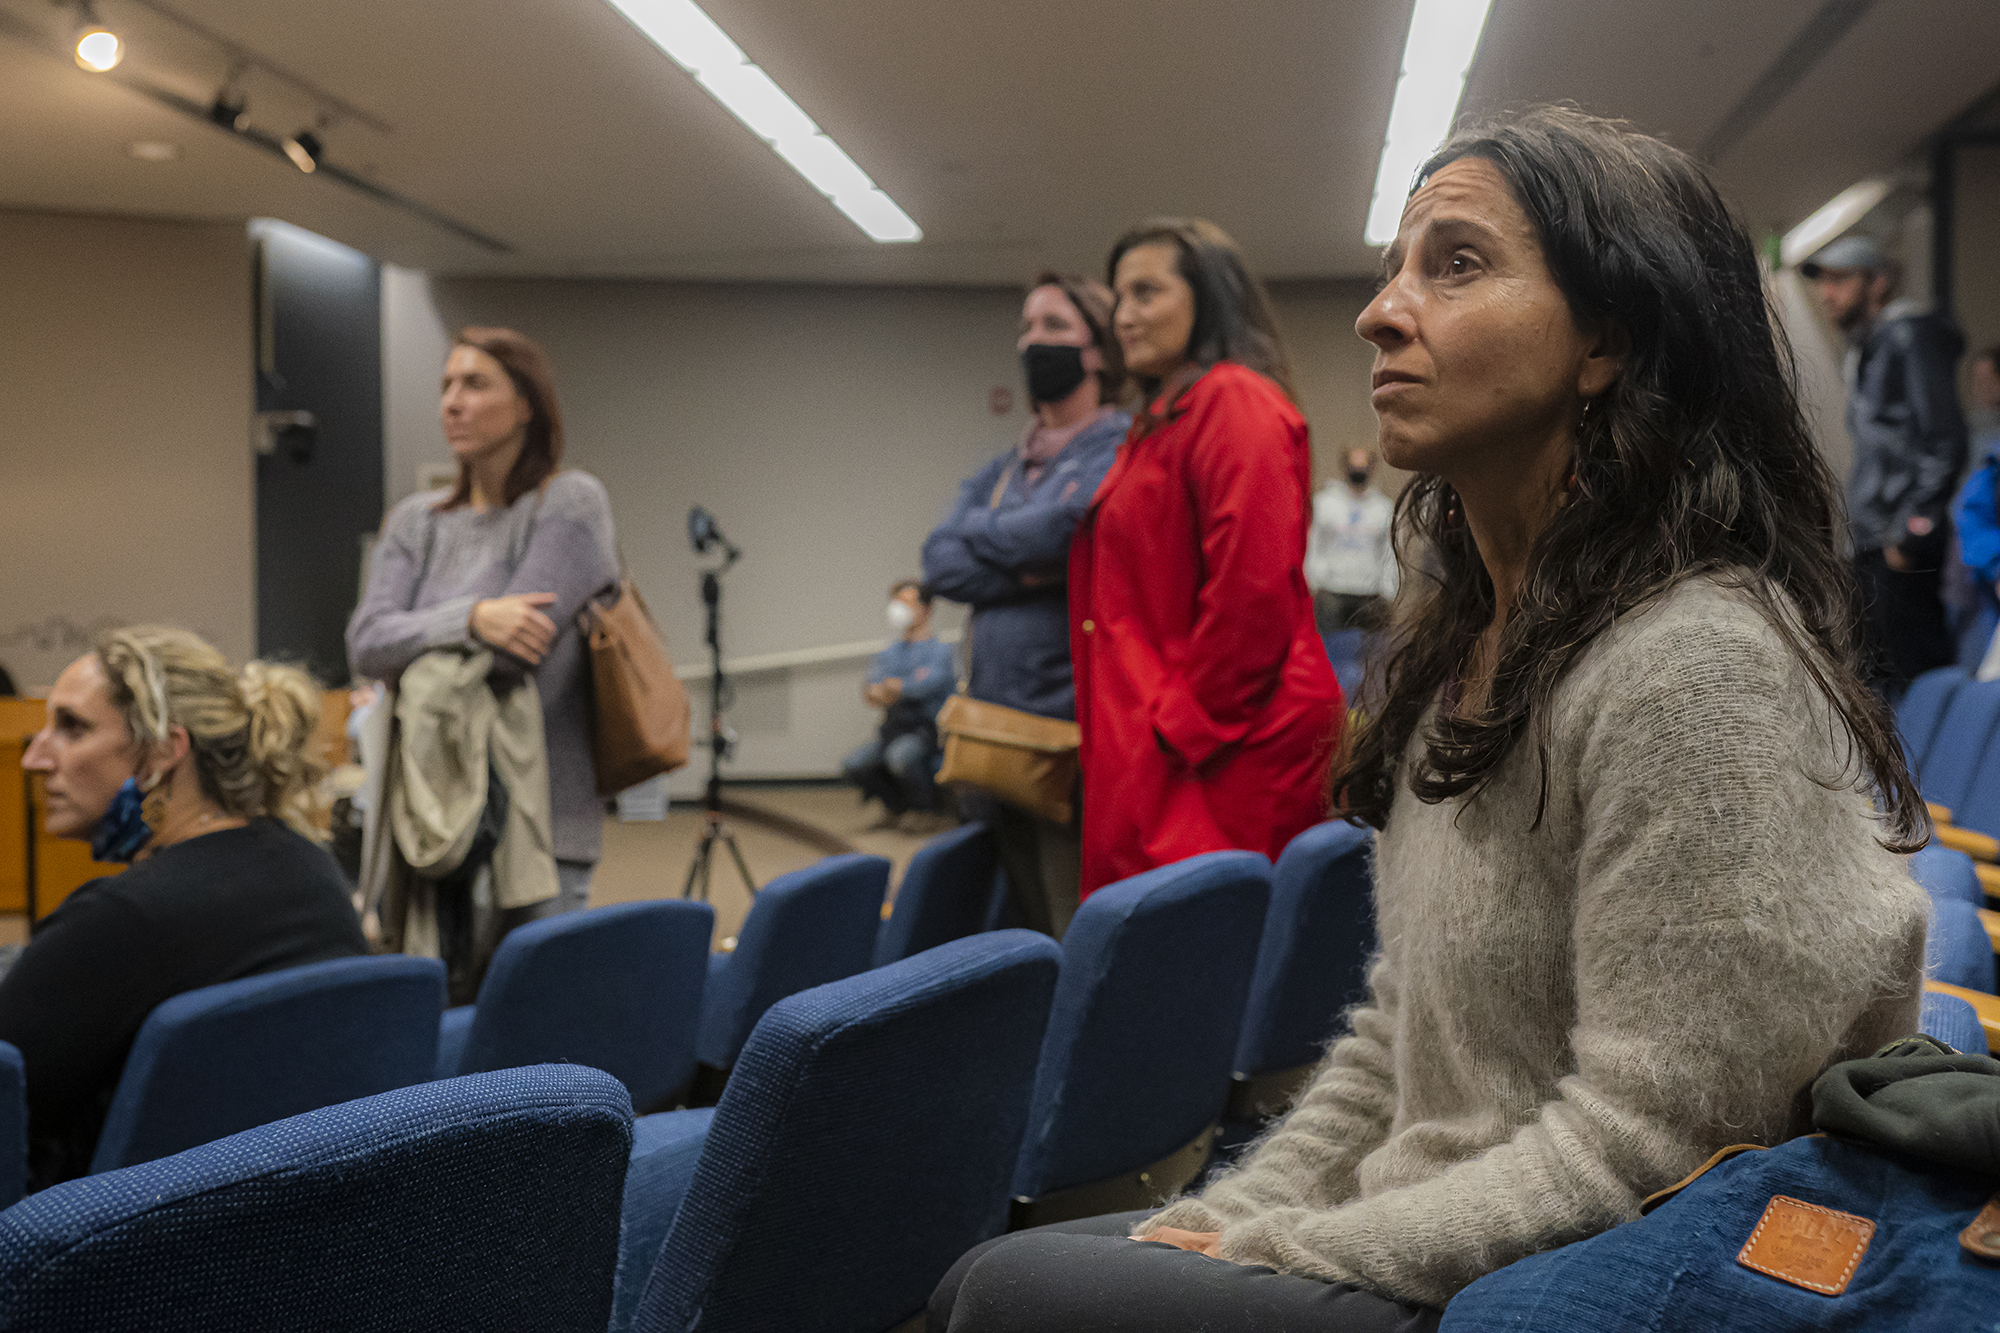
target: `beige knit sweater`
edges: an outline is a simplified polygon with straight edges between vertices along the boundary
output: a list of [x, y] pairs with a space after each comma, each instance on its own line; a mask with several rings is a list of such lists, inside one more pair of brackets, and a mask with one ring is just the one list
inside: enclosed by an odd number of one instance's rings
[[1732, 1142], [1774, 1143], [1809, 1128], [1803, 1091], [1822, 1068], [1916, 1029], [1927, 902], [1857, 790], [1846, 735], [1781, 640], [1743, 593], [1698, 579], [1622, 619], [1584, 654], [1553, 696], [1548, 808], [1535, 828], [1539, 765], [1532, 743], [1519, 744], [1482, 795], [1429, 806], [1402, 789], [1378, 845], [1375, 871], [1381, 951], [1370, 973], [1370, 995], [1294, 1107], [1236, 1169], [1146, 1223], [1220, 1233], [1226, 1258], [1360, 1285], [1434, 1307], [1486, 1272], [1634, 1218], [1639, 1202]]

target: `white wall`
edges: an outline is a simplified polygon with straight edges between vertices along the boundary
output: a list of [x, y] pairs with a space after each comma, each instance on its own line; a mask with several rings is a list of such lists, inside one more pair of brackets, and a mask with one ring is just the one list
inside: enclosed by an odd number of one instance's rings
[[[448, 460], [436, 423], [436, 384], [450, 329], [472, 322], [514, 326], [543, 342], [556, 365], [569, 441], [566, 461], [605, 480], [629, 565], [681, 664], [703, 659], [697, 561], [687, 547], [684, 522], [690, 504], [706, 504], [746, 556], [727, 578], [725, 648], [731, 659], [873, 639], [886, 634], [880, 614], [889, 581], [918, 573], [919, 546], [972, 470], [1016, 439], [1027, 422], [1013, 350], [1020, 290], [444, 279], [388, 269], [384, 279], [385, 431], [390, 502], [414, 489], [419, 469]], [[731, 719], [743, 741], [733, 772], [743, 776], [832, 775], [842, 754], [870, 736], [874, 715], [858, 702], [864, 660], [743, 675]], [[1370, 350], [1351, 329], [1369, 294], [1365, 283], [1288, 284], [1274, 291], [1325, 476], [1341, 447], [1374, 439], [1367, 385]], [[1015, 406], [1003, 417], [988, 410], [993, 388], [1011, 390]], [[959, 612], [940, 603], [940, 624], [955, 627]], [[688, 771], [675, 791], [692, 791], [698, 774]]]
[[[989, 390], [1017, 380], [1012, 347], [1020, 295], [1007, 291], [609, 282], [432, 280], [397, 273], [385, 284], [386, 434], [392, 492], [407, 493], [422, 463], [447, 458], [435, 421], [435, 386], [445, 330], [477, 322], [517, 327], [544, 343], [556, 367], [568, 437], [566, 463], [598, 475], [608, 486], [625, 555], [680, 664], [704, 659], [698, 561], [688, 547], [685, 520], [691, 504], [707, 505], [745, 557], [726, 579], [725, 650], [733, 658], [881, 638], [888, 583], [919, 572], [918, 548], [967, 474], [1015, 440], [1027, 417], [1018, 405], [1005, 417], [988, 411]], [[742, 676], [731, 720], [742, 736], [735, 773], [746, 776], [831, 775], [841, 755], [870, 736], [874, 719], [858, 699], [864, 659]], [[677, 790], [693, 789], [692, 769]]]
[[101, 627], [141, 620], [167, 621], [192, 628], [239, 662], [254, 646], [254, 535], [250, 252], [244, 227], [0, 211], [0, 477], [4, 477], [6, 519], [0, 530], [0, 658], [25, 691], [40, 693]]
[[1968, 337], [1969, 352], [2000, 344], [2000, 271], [1992, 261], [2000, 240], [2000, 146], [1961, 147], [1957, 156], [1953, 267], [1954, 313]]

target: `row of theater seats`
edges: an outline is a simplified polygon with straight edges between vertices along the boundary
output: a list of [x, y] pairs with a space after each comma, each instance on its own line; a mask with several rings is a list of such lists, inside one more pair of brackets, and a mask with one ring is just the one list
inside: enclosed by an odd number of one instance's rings
[[[673, 901], [605, 908], [520, 928], [501, 946], [475, 1006], [443, 1011], [443, 973], [433, 961], [388, 956], [320, 964], [189, 993], [156, 1010], [133, 1048], [90, 1179], [44, 1191], [0, 1215], [33, 1254], [79, 1227], [145, 1231], [116, 1201], [174, 1193], [186, 1169], [204, 1192], [225, 1189], [223, 1161], [277, 1162], [273, 1148], [391, 1119], [420, 1136], [441, 1098], [505, 1099], [547, 1060], [608, 1070], [627, 1109], [672, 1104], [706, 1070], [722, 1085], [719, 1105], [639, 1116], [612, 1209], [611, 1327], [883, 1328], [910, 1316], [959, 1252], [1004, 1228], [1145, 1205], [1191, 1181], [1218, 1142], [1238, 1144], [1304, 1080], [1344, 1006], [1357, 998], [1371, 941], [1365, 831], [1328, 823], [1296, 839], [1275, 868], [1249, 852], [1202, 856], [1102, 890], [1083, 906], [1062, 946], [1024, 931], [980, 931], [993, 912], [994, 852], [986, 830], [973, 825], [938, 838], [914, 859], [886, 922], [880, 912], [889, 868], [879, 857], [839, 856], [774, 882], [759, 895], [734, 953], [705, 958], [712, 917], [707, 906]], [[603, 1228], [551, 1222], [529, 1195], [505, 1253], [546, 1246], [584, 1266]], [[431, 1224], [435, 1187], [393, 1205], [375, 1224], [404, 1245]], [[39, 1290], [58, 1275], [0, 1261], [0, 1328], [13, 1292]], [[453, 1182], [462, 1209], [506, 1211], [518, 1191]], [[0, 1114], [19, 1115], [19, 1063], [0, 1061]], [[522, 1170], [548, 1188], [542, 1148], [524, 1139]], [[508, 1326], [606, 1328], [603, 1311], [582, 1322], [501, 1319]], [[302, 1210], [295, 1223], [313, 1230], [352, 1210], [324, 1202], [326, 1219]], [[18, 1153], [19, 1120], [0, 1139]]]
[[1955, 1022], [1960, 1039], [1933, 1032], [1961, 1049], [1969, 1049], [1965, 1022], [1978, 1022], [1986, 1045], [2000, 1050], [2000, 999], [1996, 998], [1995, 952], [2000, 949], [2000, 915], [1992, 905], [2000, 896], [2000, 784], [2000, 681], [1979, 683], [1959, 668], [1944, 668], [1918, 677], [1899, 706], [1896, 720], [1910, 766], [1937, 825], [1937, 840], [1913, 859], [1913, 870], [1933, 899], [1927, 962], [1927, 1023]]

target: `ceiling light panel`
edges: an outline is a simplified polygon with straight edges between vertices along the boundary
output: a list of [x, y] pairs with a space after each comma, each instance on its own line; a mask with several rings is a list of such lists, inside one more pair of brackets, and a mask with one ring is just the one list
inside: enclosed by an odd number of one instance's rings
[[1449, 133], [1492, 0], [1416, 0], [1364, 234], [1368, 244], [1383, 245], [1394, 240], [1414, 173]]
[[750, 62], [739, 47], [693, 0], [606, 0], [617, 11], [701, 84], [708, 92], [876, 242], [911, 242], [921, 239], [922, 231], [762, 69]]
[[1850, 228], [1885, 198], [1892, 188], [1892, 182], [1881, 177], [1861, 181], [1847, 188], [1800, 223], [1784, 236], [1780, 245], [1780, 263], [1788, 268], [1808, 258]]

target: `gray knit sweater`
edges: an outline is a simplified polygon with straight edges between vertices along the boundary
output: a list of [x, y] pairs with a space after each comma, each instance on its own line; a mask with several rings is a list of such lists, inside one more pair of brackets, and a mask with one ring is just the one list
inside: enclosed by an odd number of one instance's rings
[[[582, 471], [564, 471], [549, 479], [539, 500], [532, 491], [507, 508], [481, 513], [467, 506], [441, 513], [433, 508], [449, 494], [438, 490], [410, 496], [393, 508], [383, 523], [366, 591], [346, 630], [350, 663], [357, 676], [392, 680], [416, 658], [433, 649], [472, 645], [467, 619], [474, 602], [513, 593], [553, 592], [557, 601], [544, 609], [558, 627], [556, 643], [534, 673], [544, 721], [555, 856], [564, 861], [593, 863], [599, 859], [604, 811], [596, 792], [593, 761], [590, 663], [575, 620], [585, 600], [617, 582], [618, 566], [610, 506], [602, 482]], [[496, 660], [526, 670], [516, 659], [496, 652]]]
[[1772, 1143], [1809, 1129], [1804, 1091], [1820, 1070], [1916, 1028], [1927, 901], [1900, 859], [1879, 847], [1880, 826], [1855, 784], [1847, 737], [1791, 653], [1743, 593], [1697, 579], [1623, 618], [1581, 657], [1552, 699], [1548, 806], [1535, 828], [1540, 766], [1532, 743], [1519, 744], [1481, 795], [1430, 806], [1400, 789], [1376, 851], [1380, 954], [1370, 973], [1370, 995], [1296, 1104], [1238, 1168], [1146, 1223], [1220, 1233], [1226, 1258], [1359, 1285], [1435, 1307], [1482, 1274], [1636, 1217], [1638, 1203], [1733, 1142]]

